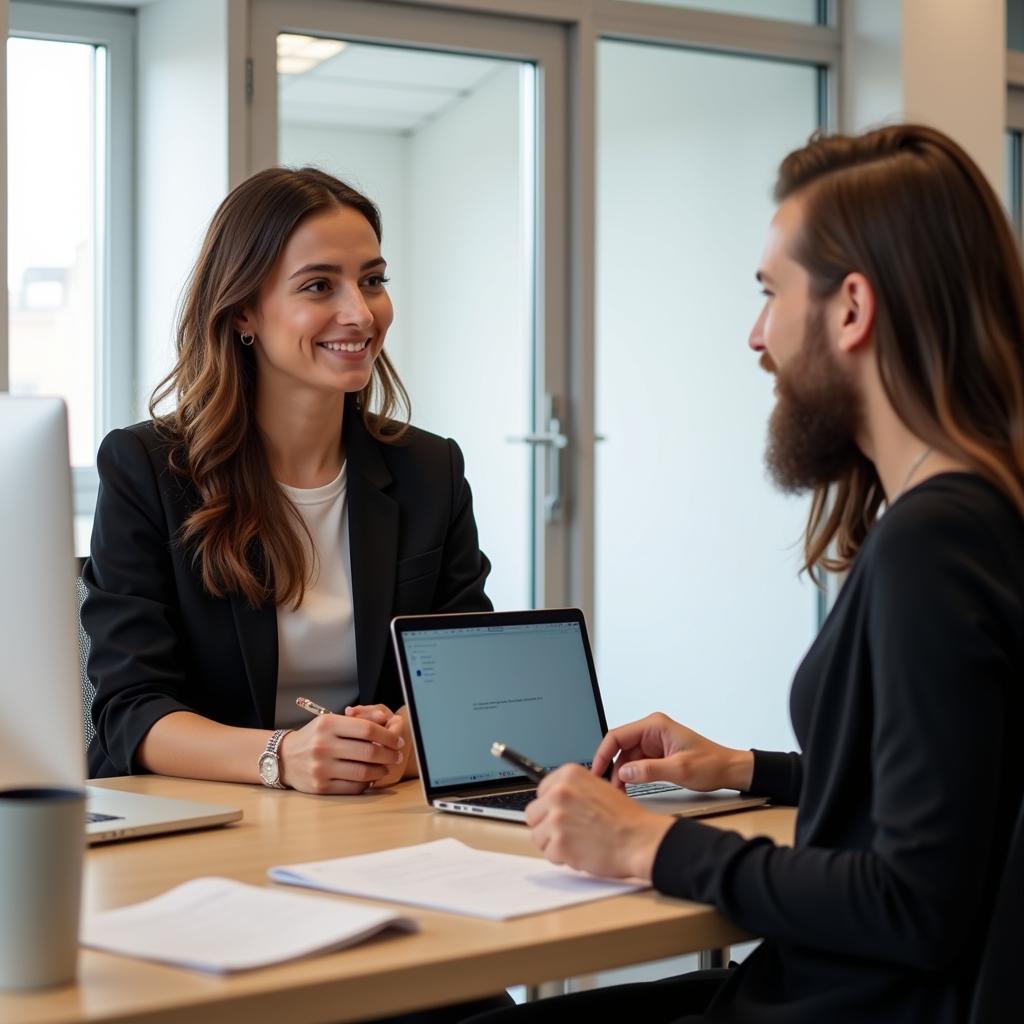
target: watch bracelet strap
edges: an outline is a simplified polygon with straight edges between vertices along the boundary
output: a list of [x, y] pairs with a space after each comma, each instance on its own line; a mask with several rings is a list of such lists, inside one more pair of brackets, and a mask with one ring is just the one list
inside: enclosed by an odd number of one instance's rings
[[[278, 765], [280, 769], [280, 762], [278, 756], [278, 749], [285, 735], [293, 730], [285, 728], [276, 730], [271, 736], [264, 751], [265, 755], [267, 753], [274, 755], [278, 760]], [[264, 782], [269, 788], [288, 789], [280, 780], [280, 771], [276, 783], [271, 784]]]
[[281, 742], [286, 734], [292, 731], [291, 729], [283, 728], [275, 731], [270, 738], [265, 751], [276, 755]]

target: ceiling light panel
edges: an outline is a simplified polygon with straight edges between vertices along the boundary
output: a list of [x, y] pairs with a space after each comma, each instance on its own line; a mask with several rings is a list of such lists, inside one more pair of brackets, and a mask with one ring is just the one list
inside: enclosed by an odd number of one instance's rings
[[284, 33], [277, 36], [277, 70], [279, 75], [301, 75], [311, 70], [323, 62], [338, 55], [346, 48], [347, 42], [310, 36]]

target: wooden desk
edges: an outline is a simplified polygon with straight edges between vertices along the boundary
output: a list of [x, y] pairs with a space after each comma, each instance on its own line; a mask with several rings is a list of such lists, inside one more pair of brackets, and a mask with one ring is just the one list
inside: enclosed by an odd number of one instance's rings
[[[77, 985], [35, 994], [0, 994], [0, 1020], [6, 1024], [142, 1020], [170, 1024], [352, 1021], [491, 994], [514, 984], [532, 984], [739, 942], [750, 937], [706, 906], [674, 900], [649, 891], [502, 923], [412, 908], [423, 929], [415, 936], [390, 933], [342, 952], [223, 978], [82, 949]], [[352, 854], [454, 836], [480, 848], [535, 855], [523, 826], [435, 812], [425, 806], [417, 781], [366, 796], [327, 798], [261, 788], [154, 777], [140, 777], [103, 783], [116, 788], [243, 807], [244, 821], [225, 828], [115, 843], [90, 849], [85, 860], [84, 910], [106, 909], [148, 898], [199, 875], [219, 875], [267, 885], [266, 870], [271, 865]], [[709, 820], [749, 836], [766, 835], [790, 843], [794, 812], [787, 809], [759, 809]]]

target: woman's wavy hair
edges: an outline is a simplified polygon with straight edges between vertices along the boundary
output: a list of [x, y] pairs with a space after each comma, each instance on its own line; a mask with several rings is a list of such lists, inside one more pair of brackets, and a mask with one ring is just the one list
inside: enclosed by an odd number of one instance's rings
[[[159, 431], [170, 444], [170, 468], [193, 483], [200, 500], [184, 520], [179, 539], [190, 553], [205, 589], [216, 597], [239, 592], [254, 608], [269, 603], [300, 605], [311, 569], [304, 548], [301, 517], [273, 479], [254, 413], [256, 366], [252, 347], [242, 346], [235, 321], [244, 308], [258, 306], [260, 290], [294, 231], [309, 216], [339, 206], [354, 208], [366, 218], [379, 241], [382, 234], [379, 210], [366, 196], [321, 170], [306, 167], [301, 169], [274, 168], [257, 173], [232, 190], [213, 216], [197, 261], [185, 287], [178, 314], [175, 366], [154, 391], [148, 407]], [[382, 442], [395, 442], [408, 427], [409, 397], [384, 351], [375, 360], [370, 383], [354, 398], [368, 432]], [[156, 407], [169, 398], [176, 400], [174, 411], [160, 415]]]
[[[1000, 201], [975, 163], [957, 144], [937, 130], [917, 125], [894, 125], [856, 136], [816, 137], [782, 161], [774, 195], [779, 202], [798, 193], [803, 205], [803, 223], [790, 254], [810, 273], [812, 298], [821, 301], [834, 294], [848, 274], [860, 271], [870, 282], [877, 297], [873, 339], [882, 385], [899, 418], [925, 443], [958, 459], [998, 487], [1024, 515], [1024, 276], [1019, 249]], [[840, 481], [815, 490], [805, 535], [804, 566], [819, 583], [822, 570], [845, 572], [876, 520], [885, 497], [874, 465], [864, 456]]]

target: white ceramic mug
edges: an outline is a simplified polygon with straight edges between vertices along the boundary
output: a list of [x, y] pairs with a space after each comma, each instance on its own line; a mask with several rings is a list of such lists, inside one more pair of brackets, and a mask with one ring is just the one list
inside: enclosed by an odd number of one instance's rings
[[85, 793], [81, 790], [38, 787], [0, 790], [0, 989], [27, 989], [71, 983], [76, 977], [85, 829]]

